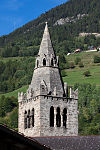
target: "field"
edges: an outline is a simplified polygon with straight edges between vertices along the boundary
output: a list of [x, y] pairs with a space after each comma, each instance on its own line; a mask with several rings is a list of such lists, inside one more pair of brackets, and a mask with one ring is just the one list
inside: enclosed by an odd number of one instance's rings
[[80, 53], [74, 54], [67, 56], [66, 57], [67, 60], [70, 61], [74, 61], [76, 57], [80, 57], [86, 68], [87, 67], [93, 65], [95, 65], [93, 62], [94, 55], [100, 56], [100, 52], [82, 52]]
[[[65, 69], [66, 73], [67, 76], [63, 77], [63, 81], [68, 83], [70, 85], [74, 85], [76, 83], [86, 83], [97, 84], [95, 85], [100, 86], [100, 63], [98, 63], [94, 64], [93, 61], [94, 55], [96, 55], [100, 56], [100, 52], [81, 52], [83, 53], [68, 55], [70, 56], [66, 56], [66, 58], [68, 61], [69, 62], [74, 62], [76, 58], [76, 57], [80, 57], [82, 62], [83, 62], [84, 66], [85, 67], [80, 68], [77, 64], [74, 69]], [[86, 77], [82, 74], [86, 71], [89, 70], [90, 72], [90, 76], [88, 77]]]
[[[69, 69], [69, 71], [67, 68], [66, 72], [67, 76], [63, 77], [63, 81], [68, 83], [68, 85], [74, 85], [76, 83], [86, 83], [97, 84], [95, 85], [100, 86], [100, 66], [94, 66], [90, 68], [86, 68], [72, 69], [73, 70]], [[86, 71], [89, 70], [91, 74], [89, 77], [86, 77], [82, 74]]]
[[13, 91], [14, 92], [10, 92], [5, 94], [0, 94], [0, 96], [5, 95], [3, 96], [9, 97], [13, 96], [17, 98], [18, 96], [18, 92], [24, 92], [25, 93], [28, 88], [28, 85], [24, 86], [23, 87]]

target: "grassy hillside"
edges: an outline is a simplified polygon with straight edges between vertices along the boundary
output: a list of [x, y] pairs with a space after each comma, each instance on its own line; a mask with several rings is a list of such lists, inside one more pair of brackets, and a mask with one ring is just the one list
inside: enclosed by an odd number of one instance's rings
[[14, 96], [14, 97], [18, 98], [18, 92], [24, 92], [25, 93], [28, 87], [28, 85], [24, 86], [23, 87], [13, 91], [13, 92], [6, 93], [4, 94], [0, 94], [0, 97], [4, 95], [6, 97], [10, 97]]
[[[73, 55], [66, 56], [66, 58], [68, 61], [69, 62], [74, 62], [77, 57], [81, 58], [82, 63], [83, 61], [84, 67], [80, 68], [79, 65], [76, 65], [74, 69], [65, 69], [66, 73], [67, 76], [63, 77], [64, 82], [68, 82], [69, 85], [74, 85], [76, 83], [87, 83], [94, 84], [98, 86], [100, 86], [100, 63], [95, 63], [94, 65], [94, 59], [93, 59], [95, 55], [100, 56], [100, 52], [82, 52], [78, 54], [71, 54]], [[89, 70], [90, 72], [90, 76], [88, 77], [86, 77], [82, 74], [86, 71]]]

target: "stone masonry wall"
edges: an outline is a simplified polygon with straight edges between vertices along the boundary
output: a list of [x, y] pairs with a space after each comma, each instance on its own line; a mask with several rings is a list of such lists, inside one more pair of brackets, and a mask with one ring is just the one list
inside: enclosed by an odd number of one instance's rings
[[[77, 105], [77, 100], [69, 99], [67, 102], [67, 99], [60, 98], [47, 96], [38, 96], [34, 99], [32, 99], [24, 101], [19, 104], [19, 132], [23, 133], [25, 135], [30, 137], [43, 136], [77, 136], [78, 134], [78, 122]], [[32, 110], [33, 107], [35, 112], [34, 121], [34, 127], [31, 126], [30, 128], [24, 129], [24, 114], [25, 110], [28, 111], [28, 110]], [[57, 127], [56, 124], [56, 110], [58, 106], [60, 108], [61, 120], [61, 127]], [[50, 107], [53, 106], [54, 108], [54, 127], [50, 127]], [[62, 113], [63, 115], [63, 109], [66, 108], [67, 108], [67, 128], [63, 127], [63, 118]]]
[[63, 85], [62, 85], [59, 73], [59, 69], [55, 67], [45, 67], [47, 66], [39, 68], [38, 68], [34, 70], [33, 76], [32, 80], [31, 85], [30, 84], [28, 91], [29, 89], [29, 93], [31, 92], [31, 88], [34, 92], [34, 96], [40, 95], [40, 87], [41, 81], [45, 81], [45, 82], [47, 86], [48, 91], [47, 95], [51, 90], [53, 96], [54, 94], [54, 88], [56, 88], [56, 93], [58, 97], [61, 96], [59, 97], [63, 97], [63, 93], [64, 93], [63, 89]]
[[[31, 99], [23, 101], [19, 103], [19, 111], [18, 126], [19, 132], [23, 133], [25, 135], [30, 137], [33, 136], [40, 136], [40, 98], [38, 97], [33, 98], [35, 99]], [[30, 111], [34, 108], [34, 127], [32, 127], [32, 124], [30, 128], [25, 129], [24, 126], [24, 115], [25, 111], [31, 110]]]
[[[43, 136], [77, 136], [78, 134], [78, 122], [77, 105], [77, 100], [69, 99], [67, 103], [67, 99], [47, 97], [47, 95], [45, 98], [41, 97], [40, 104], [40, 112], [41, 120], [40, 118], [41, 131], [40, 135]], [[56, 124], [56, 112], [58, 106], [60, 108], [61, 120], [61, 127], [57, 127]], [[50, 127], [50, 107], [53, 106], [54, 108], [54, 127]], [[63, 109], [66, 108], [67, 108], [67, 128], [63, 127]]]

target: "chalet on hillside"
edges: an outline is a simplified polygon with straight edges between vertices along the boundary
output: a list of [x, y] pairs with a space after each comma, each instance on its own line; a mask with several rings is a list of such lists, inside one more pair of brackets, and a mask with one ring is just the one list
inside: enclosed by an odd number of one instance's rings
[[81, 51], [81, 49], [77, 49], [73, 52], [76, 53], [80, 53]]

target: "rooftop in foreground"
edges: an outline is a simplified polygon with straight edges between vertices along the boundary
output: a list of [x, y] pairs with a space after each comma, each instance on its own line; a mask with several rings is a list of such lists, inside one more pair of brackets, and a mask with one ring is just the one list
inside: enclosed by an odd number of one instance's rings
[[38, 141], [40, 143], [50, 147], [51, 149], [56, 150], [100, 150], [100, 136], [76, 136], [72, 137], [74, 136], [70, 137], [72, 136], [69, 136], [65, 137], [40, 137], [32, 138]]
[[[51, 137], [37, 137], [31, 138], [27, 137], [22, 134], [15, 132], [17, 131], [12, 130], [7, 127], [3, 125], [0, 125], [0, 144], [1, 144], [0, 146], [3, 146], [3, 149], [7, 144], [14, 148], [16, 147], [20, 150], [29, 148], [27, 149], [31, 150], [35, 149], [40, 150], [100, 150], [100, 135], [96, 136], [95, 135], [89, 136], [72, 136], [56, 137], [57, 136]], [[4, 150], [8, 150], [8, 147], [7, 149]], [[3, 144], [5, 145], [2, 145]]]

